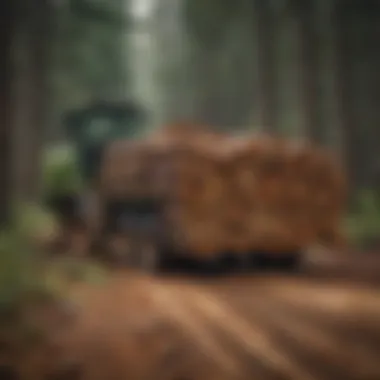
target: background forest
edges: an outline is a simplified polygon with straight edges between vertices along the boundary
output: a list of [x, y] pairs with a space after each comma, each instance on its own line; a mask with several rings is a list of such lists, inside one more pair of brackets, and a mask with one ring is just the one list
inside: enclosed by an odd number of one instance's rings
[[[380, 259], [380, 0], [0, 0], [0, 377], [27, 379], [93, 378], [89, 374], [116, 379], [141, 374], [141, 378], [161, 378], [179, 379], [212, 378], [253, 378], [273, 371], [273, 378], [306, 378], [378, 378], [379, 291], [378, 285]], [[88, 152], [69, 141], [67, 127], [77, 134], [75, 112], [87, 109], [89, 104], [121, 103], [127, 100], [143, 122], [121, 125], [128, 137], [139, 136], [167, 124], [179, 121], [209, 125], [227, 132], [261, 131], [296, 139], [307, 139], [330, 150], [344, 163], [349, 181], [348, 207], [344, 219], [349, 245], [335, 251], [312, 249], [309, 269], [283, 276], [219, 278], [214, 282], [180, 279], [164, 282], [160, 276], [140, 276], [117, 267], [114, 286], [90, 289], [91, 283], [113, 278], [107, 266], [86, 259], [97, 256], [91, 246], [82, 256], [73, 249], [59, 256], [49, 243], [57, 237], [88, 249], [91, 214], [80, 227], [68, 224], [71, 236], [45, 206], [57, 195], [79, 194], [91, 200], [78, 163]], [[144, 234], [140, 251], [127, 243], [119, 259], [129, 255], [159, 257], [157, 241], [149, 242]], [[235, 370], [235, 349], [243, 359], [249, 377], [230, 376]], [[232, 253], [241, 268], [251, 256], [246, 247]], [[226, 224], [233, 238], [242, 240], [233, 224]], [[293, 235], [302, 236], [298, 228], [310, 214], [295, 227], [290, 223]], [[353, 279], [338, 283], [345, 270]], [[297, 261], [301, 252], [290, 252], [291, 262]], [[242, 226], [240, 215], [247, 215], [244, 203], [236, 225]], [[202, 230], [202, 234], [215, 242], [214, 235]], [[228, 194], [221, 203], [239, 198]], [[121, 240], [114, 236], [108, 240], [116, 245]], [[250, 228], [245, 236], [254, 235], [258, 230]], [[44, 372], [44, 376], [30, 375], [35, 370]], [[270, 233], [267, 241], [278, 243]], [[103, 257], [113, 253], [103, 248]], [[281, 251], [280, 262], [289, 253]], [[154, 219], [161, 228], [162, 217]], [[318, 376], [306, 371], [311, 366]], [[291, 204], [289, 214], [296, 214]]]
[[15, 0], [3, 0], [2, 5], [2, 63], [1, 154], [0, 174], [4, 185], [0, 188], [1, 218], [6, 222], [11, 198], [20, 202], [40, 200], [58, 176], [60, 187], [79, 188], [80, 182], [75, 174], [74, 155], [66, 143], [62, 123], [66, 111], [82, 107], [92, 100], [132, 98], [148, 113], [147, 121], [139, 133], [176, 120], [189, 120], [213, 125], [225, 130], [259, 129], [297, 138], [309, 138], [332, 149], [346, 164], [351, 184], [349, 231], [354, 240], [362, 243], [377, 240], [379, 217], [380, 158], [378, 150], [380, 138], [380, 111], [378, 106], [380, 82], [380, 50], [377, 45], [380, 37], [380, 3], [375, 0], [277, 0], [265, 1], [239, 0], [235, 1], [219, 0], [37, 0], [32, 3]]

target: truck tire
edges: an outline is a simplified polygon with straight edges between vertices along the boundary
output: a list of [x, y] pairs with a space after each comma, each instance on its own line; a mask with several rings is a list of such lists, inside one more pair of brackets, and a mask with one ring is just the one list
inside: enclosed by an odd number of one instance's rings
[[108, 248], [108, 255], [113, 263], [118, 267], [124, 267], [149, 273], [155, 273], [160, 267], [159, 253], [157, 247], [152, 243], [141, 242], [121, 236], [114, 236], [109, 239]]
[[249, 254], [249, 260], [246, 261], [249, 270], [263, 271], [272, 270], [279, 270], [282, 272], [295, 272], [299, 270], [301, 266], [302, 258], [302, 253], [295, 251], [296, 252], [283, 253], [276, 255], [270, 253], [264, 252], [257, 252]]
[[283, 256], [276, 258], [275, 263], [276, 268], [284, 272], [290, 272], [292, 273], [297, 272], [301, 268], [302, 254], [301, 252], [292, 252], [290, 253], [284, 254]]
[[130, 254], [130, 266], [135, 269], [143, 271], [149, 273], [156, 273], [160, 268], [160, 261], [159, 252], [157, 248], [154, 244], [145, 243], [141, 244], [137, 244], [132, 247]]

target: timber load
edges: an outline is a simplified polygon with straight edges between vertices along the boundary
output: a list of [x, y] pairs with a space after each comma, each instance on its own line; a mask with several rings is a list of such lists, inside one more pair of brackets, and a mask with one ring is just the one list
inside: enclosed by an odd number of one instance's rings
[[218, 133], [202, 129], [177, 126], [161, 130], [143, 139], [134, 141], [119, 141], [112, 144], [106, 152], [101, 170], [99, 188], [100, 198], [104, 201], [114, 200], [131, 202], [144, 199], [156, 202], [161, 205], [161, 219], [166, 231], [166, 245], [180, 254], [191, 254], [198, 258], [213, 258], [225, 251], [238, 255], [259, 250], [274, 254], [304, 249], [316, 243], [334, 246], [341, 240], [340, 234], [341, 220], [345, 204], [346, 183], [343, 171], [328, 153], [317, 147], [308, 144], [255, 134], [240, 136]]

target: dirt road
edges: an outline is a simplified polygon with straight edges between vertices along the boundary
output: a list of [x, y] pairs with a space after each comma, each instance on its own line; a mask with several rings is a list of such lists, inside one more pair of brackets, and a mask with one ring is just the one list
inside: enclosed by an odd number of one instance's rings
[[374, 277], [380, 270], [380, 260], [375, 257], [366, 261], [354, 257], [321, 259], [317, 262], [310, 262], [304, 272], [295, 275], [263, 274], [241, 277], [198, 279], [176, 276], [156, 278], [137, 273], [127, 272], [115, 273], [108, 282], [98, 285], [79, 285], [72, 290], [71, 301], [74, 306], [71, 323], [49, 331], [49, 339], [31, 354], [19, 357], [20, 379], [37, 380], [60, 379], [111, 380], [252, 380], [376, 380], [380, 379], [380, 287]]

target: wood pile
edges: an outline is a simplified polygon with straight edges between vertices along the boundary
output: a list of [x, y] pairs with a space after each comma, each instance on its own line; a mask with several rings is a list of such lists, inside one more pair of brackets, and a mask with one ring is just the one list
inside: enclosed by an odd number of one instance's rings
[[311, 145], [260, 135], [233, 136], [220, 134], [200, 128], [194, 129], [180, 125], [161, 130], [141, 141], [121, 141], [113, 144], [107, 152], [102, 170], [100, 186], [102, 197], [109, 199], [155, 199], [164, 204], [164, 214], [171, 243], [175, 248], [205, 257], [211, 257], [222, 252], [231, 252], [242, 254], [250, 250], [261, 250], [277, 252], [296, 250], [317, 242], [335, 245], [339, 239], [340, 218], [344, 209], [345, 183], [343, 172], [326, 152]]

